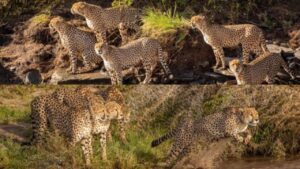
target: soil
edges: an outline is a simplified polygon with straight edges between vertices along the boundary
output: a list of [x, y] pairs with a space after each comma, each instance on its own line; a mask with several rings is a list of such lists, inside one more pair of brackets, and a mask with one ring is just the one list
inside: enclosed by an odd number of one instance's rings
[[[34, 14], [21, 15], [19, 18], [12, 19], [5, 23], [0, 24], [0, 56], [1, 60], [0, 64], [0, 83], [30, 83], [30, 81], [38, 82], [41, 80], [33, 79], [28, 79], [30, 71], [38, 74], [36, 75], [42, 77], [44, 83], [50, 83], [53, 75], [58, 69], [65, 70], [69, 65], [69, 58], [68, 53], [62, 46], [56, 32], [51, 32], [48, 27], [48, 22], [37, 22], [33, 20]], [[188, 28], [184, 29], [179, 29], [175, 32], [163, 37], [161, 41], [163, 48], [168, 54], [169, 65], [171, 70], [174, 75], [174, 79], [167, 80], [160, 65], [153, 75], [152, 83], [170, 83], [174, 84], [189, 83], [205, 84], [222, 83], [235, 79], [230, 73], [226, 72], [215, 71], [211, 68], [215, 63], [214, 55], [211, 47], [204, 42], [202, 35], [199, 31]], [[95, 78], [94, 74], [101, 70], [101, 74], [106, 74], [101, 66], [93, 72], [84, 74], [82, 79], [75, 79], [70, 75], [70, 80], [66, 80], [56, 83], [81, 83], [105, 83], [109, 80], [108, 76], [98, 76], [101, 78]], [[70, 4], [63, 6], [59, 6], [53, 9], [52, 15], [58, 15], [62, 16], [78, 27], [85, 29], [85, 23], [81, 18], [75, 17], [68, 11]], [[299, 46], [299, 26], [295, 25], [289, 32], [290, 37], [290, 41], [284, 40], [287, 38], [282, 38], [282, 42], [277, 40], [269, 43], [275, 43], [280, 45], [288, 45], [296, 51]], [[285, 57], [292, 69], [300, 75], [300, 69], [299, 60], [293, 56], [289, 57]], [[278, 84], [298, 84], [299, 80], [291, 81], [284, 72], [275, 83]], [[114, 31], [109, 38], [111, 44], [118, 46], [120, 43], [120, 37], [117, 31]], [[233, 57], [240, 56], [240, 49], [225, 49], [225, 54], [229, 59]], [[137, 83], [137, 79], [130, 75], [124, 83], [133, 84]], [[141, 68], [140, 77], [144, 77], [144, 72]], [[108, 3], [103, 3], [100, 4], [105, 7]], [[274, 30], [274, 36], [278, 31]], [[181, 40], [177, 38], [185, 37]]]

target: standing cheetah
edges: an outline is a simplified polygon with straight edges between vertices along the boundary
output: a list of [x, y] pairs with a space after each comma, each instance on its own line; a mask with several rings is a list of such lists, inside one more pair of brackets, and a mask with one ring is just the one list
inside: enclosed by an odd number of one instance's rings
[[265, 81], [269, 83], [273, 83], [274, 82], [274, 78], [281, 69], [282, 66], [286, 72], [294, 79], [295, 77], [293, 73], [289, 68], [283, 59], [280, 54], [270, 53], [266, 53], [247, 64], [245, 64], [241, 63], [238, 59], [232, 60], [229, 64], [230, 69], [234, 74], [236, 78], [237, 82], [238, 85], [249, 84], [260, 84]]
[[234, 47], [238, 47], [241, 43], [243, 52], [243, 59], [245, 63], [249, 62], [250, 53], [253, 52], [257, 55], [260, 55], [268, 51], [263, 33], [261, 29], [254, 25], [249, 24], [229, 25], [218, 25], [210, 24], [206, 17], [201, 15], [197, 16], [193, 16], [191, 19], [192, 26], [198, 28], [202, 32], [205, 42], [211, 46], [214, 52], [216, 59], [216, 64], [215, 68], [219, 68], [221, 65], [221, 70], [226, 68], [223, 48]]
[[[166, 166], [171, 166], [177, 159], [182, 157], [188, 154], [196, 143], [197, 139], [205, 139], [209, 142], [224, 138], [232, 137], [238, 141], [246, 144], [251, 140], [251, 135], [249, 131], [247, 131], [248, 126], [256, 126], [259, 121], [258, 112], [253, 108], [228, 108], [221, 112], [215, 113], [207, 116], [203, 118], [199, 118], [193, 121], [191, 118], [185, 118], [179, 122], [177, 127], [161, 137], [153, 141], [151, 145], [153, 148], [170, 138], [174, 138], [174, 142], [169, 155], [166, 161]], [[238, 134], [243, 133], [244, 131], [248, 135], [244, 138]]]
[[152, 74], [156, 66], [158, 61], [161, 63], [167, 75], [169, 75], [169, 78], [173, 78], [173, 77], [164, 57], [160, 43], [157, 40], [150, 38], [145, 37], [131, 42], [121, 47], [117, 48], [118, 47], [111, 46], [106, 43], [97, 43], [95, 46], [95, 50], [97, 54], [101, 56], [104, 62], [105, 67], [108, 71], [111, 77], [112, 84], [122, 84], [122, 70], [137, 66], [141, 64], [144, 66], [146, 72], [146, 76], [143, 82], [145, 84], [150, 82]]
[[91, 161], [90, 159], [93, 153], [91, 145], [92, 136], [93, 134], [100, 135], [100, 140], [102, 151], [102, 159], [107, 159], [106, 154], [106, 138], [108, 130], [110, 126], [111, 120], [115, 119], [122, 122], [122, 124], [128, 123], [130, 116], [131, 115], [123, 113], [121, 105], [113, 101], [105, 102], [101, 98], [96, 95], [90, 95], [82, 100], [81, 102], [89, 105], [89, 109], [83, 106], [70, 106], [71, 100], [67, 95], [63, 95], [63, 104], [57, 97], [57, 95], [50, 95], [40, 96], [34, 99], [31, 103], [31, 116], [33, 127], [33, 136], [30, 144], [40, 144], [43, 138], [45, 140], [48, 133], [53, 130], [64, 136], [69, 142], [72, 147], [78, 142], [81, 142], [86, 164], [90, 165]]
[[131, 8], [124, 8], [126, 7], [118, 8], [109, 8], [103, 9], [102, 7], [90, 4], [83, 2], [77, 2], [72, 5], [71, 11], [73, 14], [77, 14], [83, 16], [86, 20], [88, 27], [93, 30], [96, 34], [99, 42], [100, 41], [107, 42], [106, 32], [110, 30], [117, 29], [119, 28], [119, 24], [122, 23], [128, 28], [132, 28], [133, 29], [137, 32], [139, 32], [139, 25], [137, 24], [140, 14], [141, 13], [137, 10], [139, 9]]
[[[100, 63], [102, 61], [100, 57], [98, 57], [94, 50], [94, 46], [96, 42], [96, 38], [93, 34], [93, 33], [88, 32], [78, 29], [64, 21], [64, 19], [60, 17], [54, 17], [50, 22], [49, 26], [51, 29], [55, 29], [58, 33], [60, 37], [63, 46], [68, 50], [70, 54], [71, 64], [70, 69], [73, 74], [78, 73], [82, 73], [90, 71], [96, 68]], [[77, 65], [78, 57], [82, 55], [84, 66], [79, 72], [77, 69]]]

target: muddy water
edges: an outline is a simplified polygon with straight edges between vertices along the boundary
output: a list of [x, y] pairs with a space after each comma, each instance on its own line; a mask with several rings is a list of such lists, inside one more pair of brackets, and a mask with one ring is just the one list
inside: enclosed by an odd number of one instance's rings
[[277, 160], [265, 158], [247, 158], [239, 160], [231, 160], [225, 161], [220, 165], [219, 169], [300, 169], [300, 156], [296, 157], [295, 157], [285, 160]]

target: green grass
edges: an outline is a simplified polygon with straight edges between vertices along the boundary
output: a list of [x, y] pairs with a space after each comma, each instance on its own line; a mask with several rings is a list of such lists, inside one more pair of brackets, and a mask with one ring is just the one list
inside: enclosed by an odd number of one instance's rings
[[[107, 149], [108, 160], [106, 161], [101, 160], [101, 150], [99, 141], [96, 137], [93, 144], [94, 156], [92, 164], [93, 168], [135, 168], [139, 169], [146, 168], [153, 168], [153, 166], [160, 158], [160, 160], [167, 155], [169, 144], [163, 144], [157, 148], [151, 148], [150, 145], [152, 140], [162, 134], [162, 130], [158, 128], [159, 129], [147, 128], [147, 127], [137, 131], [134, 129], [128, 129], [127, 136], [128, 144], [124, 144], [120, 141], [118, 136], [114, 135], [112, 140], [108, 142]], [[84, 163], [81, 150], [79, 145], [74, 148], [69, 148], [63, 140], [59, 137], [50, 137], [49, 143], [45, 144], [41, 147], [39, 149], [35, 147], [23, 147], [16, 143], [6, 140], [0, 140], [0, 168], [14, 169], [37, 168], [54, 168], [61, 166], [68, 169], [73, 167], [78, 168], [84, 168]]]
[[175, 12], [173, 12], [170, 10], [169, 10], [166, 12], [165, 13], [158, 10], [149, 9], [146, 11], [146, 15], [142, 18], [144, 24], [142, 27], [143, 33], [155, 36], [158, 36], [162, 34], [170, 33], [176, 31], [176, 29], [181, 28], [182, 28], [187, 25], [187, 21], [185, 19]]
[[4, 124], [6, 124], [10, 123], [23, 121], [27, 121], [29, 120], [28, 116], [30, 111], [29, 109], [21, 109], [21, 110], [17, 108], [6, 107], [4, 106], [0, 106], [0, 124], [6, 123]]
[[39, 24], [40, 23], [46, 23], [50, 21], [50, 15], [44, 14], [39, 14], [41, 15], [37, 15], [35, 16], [31, 19], [33, 23]]

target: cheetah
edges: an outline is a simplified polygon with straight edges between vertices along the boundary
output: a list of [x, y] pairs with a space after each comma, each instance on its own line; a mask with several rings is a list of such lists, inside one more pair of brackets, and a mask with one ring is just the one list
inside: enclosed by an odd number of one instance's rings
[[[72, 25], [67, 23], [62, 17], [56, 17], [52, 19], [51, 20], [49, 24], [50, 29], [56, 30], [58, 33], [61, 40], [63, 46], [69, 51], [70, 55], [71, 65], [68, 71], [70, 70], [73, 74], [79, 73], [83, 73], [91, 71], [95, 69], [102, 61], [100, 57], [98, 57], [94, 50], [94, 46], [96, 42], [96, 38], [93, 33], [89, 32], [79, 29]], [[77, 62], [79, 58], [79, 56], [82, 56], [83, 60], [84, 67], [80, 70], [77, 70]]]
[[[180, 121], [176, 128], [159, 138], [151, 142], [151, 146], [155, 147], [168, 139], [173, 138], [175, 143], [173, 143], [170, 153], [166, 161], [165, 165], [170, 166], [179, 158], [181, 158], [189, 153], [195, 145], [198, 139], [203, 139], [209, 142], [215, 141], [219, 139], [227, 138], [232, 137], [239, 142], [246, 144], [248, 144], [251, 138], [251, 135], [249, 131], [247, 131], [248, 126], [256, 126], [259, 122], [258, 112], [253, 108], [227, 108], [222, 112], [218, 112], [207, 116], [203, 118], [198, 118], [195, 120], [187, 117]], [[244, 132], [248, 134], [245, 138], [239, 135], [239, 134]]]
[[72, 5], [71, 9], [71, 13], [79, 15], [84, 17], [87, 23], [88, 27], [94, 31], [97, 36], [98, 41], [108, 42], [107, 41], [107, 37], [106, 33], [111, 30], [119, 28], [119, 24], [122, 23], [128, 28], [131, 28], [135, 30], [135, 32], [139, 32], [140, 29], [138, 24], [137, 24], [139, 20], [140, 14], [139, 10], [134, 8], [124, 8], [126, 7], [118, 8], [109, 8], [103, 9], [102, 7], [91, 4], [84, 2], [77, 2]]
[[97, 43], [95, 46], [95, 50], [97, 54], [101, 56], [104, 62], [104, 65], [108, 72], [111, 78], [112, 84], [122, 84], [122, 77], [123, 79], [122, 71], [129, 68], [138, 66], [142, 64], [144, 67], [146, 72], [146, 76], [142, 84], [150, 83], [153, 72], [159, 60], [169, 78], [172, 80], [173, 76], [168, 66], [164, 57], [164, 52], [162, 52], [162, 48], [160, 44], [157, 40], [150, 38], [145, 37], [133, 41], [125, 45], [120, 47], [116, 47], [109, 45], [106, 43]]
[[295, 79], [294, 73], [291, 71], [283, 59], [280, 54], [270, 53], [266, 53], [247, 64], [241, 63], [238, 59], [232, 60], [229, 64], [230, 69], [234, 74], [236, 78], [237, 82], [238, 85], [251, 84], [260, 84], [265, 81], [268, 83], [274, 83], [274, 78], [281, 69], [282, 66], [286, 72], [290, 75], [292, 79]]
[[218, 68], [221, 66], [220, 70], [226, 68], [223, 48], [234, 47], [238, 47], [241, 43], [243, 54], [243, 61], [248, 64], [249, 60], [250, 54], [252, 52], [256, 54], [256, 55], [260, 55], [268, 51], [266, 45], [264, 36], [262, 30], [256, 26], [251, 24], [226, 25], [218, 25], [209, 23], [206, 17], [201, 15], [191, 17], [192, 27], [199, 29], [202, 33], [204, 38], [204, 41], [211, 46], [214, 52], [216, 59], [216, 64], [213, 68]]
[[[121, 107], [118, 103], [114, 102], [108, 102], [104, 103], [101, 98], [95, 95], [91, 96], [89, 101], [90, 105], [89, 109], [72, 107], [68, 106], [65, 104], [61, 104], [59, 100], [53, 95], [46, 95], [44, 96], [40, 96], [34, 99], [31, 104], [31, 116], [33, 128], [33, 136], [30, 144], [40, 144], [43, 138], [44, 140], [49, 133], [49, 132], [53, 130], [66, 137], [71, 146], [74, 146], [77, 142], [81, 142], [82, 149], [84, 154], [86, 165], [90, 165], [91, 161], [90, 159], [93, 153], [92, 149], [91, 144], [92, 135], [100, 135], [100, 142], [102, 150], [102, 159], [105, 160], [107, 159], [106, 154], [106, 138], [107, 132], [110, 126], [111, 120], [115, 119], [124, 123], [128, 123], [129, 119], [129, 115], [123, 113]], [[63, 99], [67, 99], [65, 95]], [[83, 102], [86, 100], [82, 100]]]
[[[125, 143], [127, 142], [126, 136], [125, 127], [129, 120], [130, 116], [130, 112], [128, 112], [125, 102], [125, 100], [121, 92], [117, 89], [113, 87], [109, 87], [105, 93], [104, 98], [99, 94], [96, 95], [95, 93], [99, 92], [99, 89], [93, 86], [83, 86], [79, 87], [74, 90], [66, 88], [60, 88], [54, 91], [52, 95], [52, 96], [58, 100], [58, 102], [62, 103], [70, 107], [76, 108], [79, 109], [88, 109], [92, 112], [93, 112], [103, 105], [106, 102], [114, 102], [118, 103], [121, 107], [122, 114], [119, 115], [124, 116], [124, 118], [117, 119], [120, 132], [120, 137], [124, 144]], [[108, 137], [111, 138], [111, 132], [110, 129], [107, 133]]]

